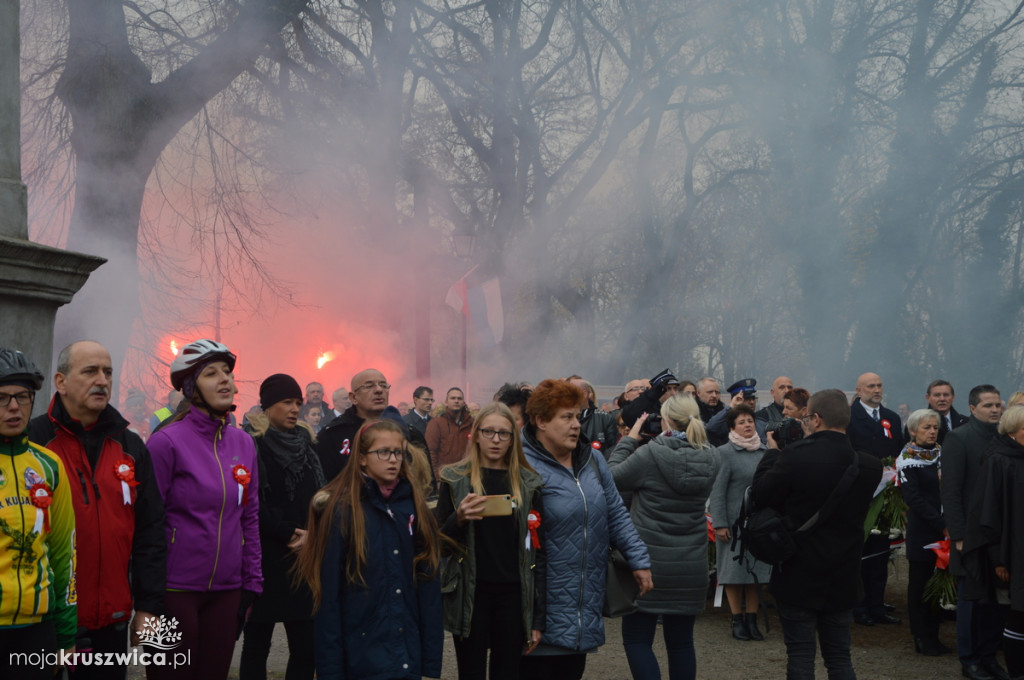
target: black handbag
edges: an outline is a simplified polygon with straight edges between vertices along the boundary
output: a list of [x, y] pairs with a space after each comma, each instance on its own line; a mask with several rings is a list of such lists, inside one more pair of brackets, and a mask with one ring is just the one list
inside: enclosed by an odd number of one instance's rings
[[607, 569], [605, 595], [602, 616], [609, 618], [616, 618], [635, 612], [638, 608], [636, 601], [639, 591], [639, 587], [634, 576], [633, 571], [626, 560], [617, 549], [610, 549]]
[[798, 528], [794, 528], [792, 520], [772, 507], [759, 508], [752, 502], [750, 485], [746, 488], [741, 511], [733, 530], [733, 542], [739, 541], [739, 552], [735, 559], [743, 563], [747, 551], [757, 560], [769, 564], [781, 564], [796, 554], [799, 548], [799, 534], [810, 530], [834, 511], [858, 475], [858, 463], [857, 454], [854, 450], [851, 464], [845, 471], [838, 484], [821, 508]]

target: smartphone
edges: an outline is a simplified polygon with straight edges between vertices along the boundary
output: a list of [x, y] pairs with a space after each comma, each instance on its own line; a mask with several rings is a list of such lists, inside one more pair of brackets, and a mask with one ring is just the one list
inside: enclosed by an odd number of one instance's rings
[[511, 515], [515, 506], [512, 496], [508, 494], [502, 495], [492, 495], [484, 496], [485, 502], [482, 512], [482, 517], [505, 516]]

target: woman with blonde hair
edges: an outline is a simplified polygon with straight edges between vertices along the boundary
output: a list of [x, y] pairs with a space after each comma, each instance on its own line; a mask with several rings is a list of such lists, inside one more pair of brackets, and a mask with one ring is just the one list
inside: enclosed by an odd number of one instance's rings
[[366, 422], [356, 433], [350, 464], [311, 500], [305, 541], [296, 560], [296, 574], [309, 585], [315, 608], [315, 652], [317, 676], [320, 680], [347, 678], [415, 679], [440, 676], [443, 645], [440, 597], [438, 531], [419, 484], [410, 482], [410, 456], [403, 428], [391, 419]]
[[709, 443], [696, 401], [690, 396], [676, 393], [661, 405], [662, 434], [640, 446], [640, 433], [649, 414], [640, 415], [629, 433], [612, 452], [608, 463], [618, 490], [633, 492], [630, 514], [637, 532], [649, 551], [655, 588], [637, 599], [638, 611], [622, 618], [622, 638], [631, 672], [635, 680], [660, 679], [660, 670], [652, 647], [658, 619], [662, 619], [671, 680], [691, 680], [696, 677], [696, 656], [693, 641], [694, 618], [704, 609], [708, 586], [706, 505], [719, 469], [719, 455]]
[[[490, 680], [518, 678], [521, 655], [530, 653], [539, 642], [544, 628], [546, 575], [543, 547], [543, 511], [541, 497], [542, 480], [526, 460], [513, 412], [501, 402], [491, 402], [482, 408], [474, 422], [464, 460], [442, 469], [437, 510], [441, 531], [459, 547], [447, 562], [444, 575], [443, 611], [445, 628], [453, 633], [460, 680], [487, 679], [487, 657], [490, 650]], [[494, 515], [484, 510], [489, 498], [510, 496], [511, 513]]]

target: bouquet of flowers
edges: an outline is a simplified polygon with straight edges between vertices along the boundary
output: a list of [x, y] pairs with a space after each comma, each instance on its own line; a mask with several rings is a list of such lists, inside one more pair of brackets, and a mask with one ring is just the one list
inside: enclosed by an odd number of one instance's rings
[[956, 609], [957, 592], [956, 579], [948, 570], [950, 551], [950, 539], [946, 538], [940, 541], [926, 545], [925, 548], [933, 550], [937, 556], [934, 573], [925, 584], [924, 593], [924, 599], [944, 609], [951, 610]]

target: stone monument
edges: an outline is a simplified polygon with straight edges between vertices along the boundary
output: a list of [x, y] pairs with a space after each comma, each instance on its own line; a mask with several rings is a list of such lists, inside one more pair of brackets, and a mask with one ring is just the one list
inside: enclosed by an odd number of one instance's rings
[[49, 370], [52, 362], [54, 325], [57, 308], [69, 302], [86, 281], [90, 273], [105, 262], [105, 258], [68, 251], [29, 242], [27, 225], [27, 190], [21, 179], [20, 150], [20, 67], [19, 2], [0, 1], [0, 346], [22, 350], [46, 375], [47, 381], [36, 402], [35, 413], [45, 412], [51, 394]]

